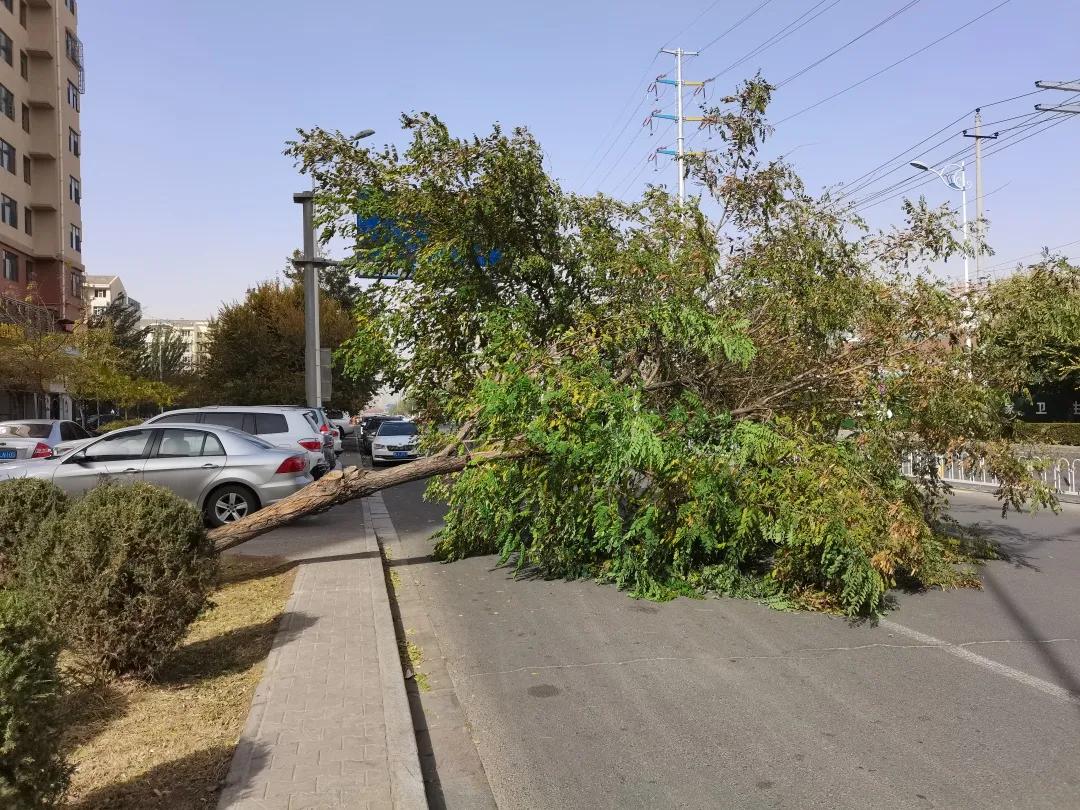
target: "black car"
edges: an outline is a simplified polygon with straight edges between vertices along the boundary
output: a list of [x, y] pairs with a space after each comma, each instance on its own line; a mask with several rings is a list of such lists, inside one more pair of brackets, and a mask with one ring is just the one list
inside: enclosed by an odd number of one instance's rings
[[387, 421], [402, 421], [403, 417], [399, 416], [381, 415], [376, 416], [364, 417], [361, 422], [360, 431], [360, 439], [361, 451], [370, 454], [372, 449], [372, 439], [378, 431], [380, 425]]

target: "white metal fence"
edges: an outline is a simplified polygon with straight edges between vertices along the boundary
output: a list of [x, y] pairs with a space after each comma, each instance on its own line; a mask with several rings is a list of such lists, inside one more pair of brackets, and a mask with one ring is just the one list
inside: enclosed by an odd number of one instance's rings
[[[996, 487], [999, 482], [990, 472], [982, 459], [973, 459], [966, 454], [952, 454], [951, 456], [935, 455], [934, 459], [939, 477], [946, 482], [952, 484], [984, 486], [988, 488]], [[1048, 462], [1046, 468], [1038, 474], [1043, 483], [1047, 484], [1059, 495], [1080, 496], [1080, 458], [1072, 459], [1059, 457], [1055, 459], [1043, 459]], [[907, 475], [914, 475], [916, 456], [910, 453], [902, 465], [902, 474]]]

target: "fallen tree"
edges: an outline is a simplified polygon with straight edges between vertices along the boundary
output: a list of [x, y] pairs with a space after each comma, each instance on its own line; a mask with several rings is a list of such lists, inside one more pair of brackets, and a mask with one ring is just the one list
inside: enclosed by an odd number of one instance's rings
[[335, 354], [347, 374], [411, 393], [425, 424], [464, 423], [459, 438], [492, 454], [455, 455], [453, 450], [393, 471], [348, 470], [213, 534], [218, 547], [230, 547], [299, 516], [405, 481], [433, 476], [434, 493], [450, 505], [436, 551], [444, 560], [488, 552], [552, 576], [591, 577], [653, 599], [708, 592], [759, 598], [775, 604], [860, 614], [881, 612], [890, 586], [976, 586], [973, 551], [942, 529], [945, 489], [932, 464], [920, 467], [913, 482], [898, 471], [901, 458], [962, 450], [985, 461], [998, 480], [1004, 509], [1047, 505], [1052, 497], [1009, 450], [1012, 346], [973, 358], [964, 337], [980, 327], [979, 298], [958, 293], [931, 271], [932, 265], [983, 246], [958, 242], [955, 211], [906, 201], [903, 227], [872, 233], [843, 199], [809, 194], [788, 162], [760, 157], [770, 130], [765, 115], [772, 87], [755, 78], [703, 116], [721, 144], [691, 162], [706, 199], [680, 204], [662, 189], [650, 188], [638, 203], [566, 194], [547, 173], [538, 143], [523, 129], [458, 140], [428, 113], [402, 118], [412, 142], [404, 149], [368, 150], [360, 139], [321, 130], [303, 131], [287, 151], [314, 180], [321, 236], [357, 244], [352, 267], [404, 281], [374, 284], [358, 298], [357, 334]]
[[300, 518], [358, 498], [404, 483], [463, 471], [469, 465], [511, 458], [518, 454], [511, 451], [483, 451], [474, 454], [450, 455], [445, 453], [420, 459], [407, 465], [377, 470], [353, 466], [330, 472], [298, 492], [267, 507], [236, 521], [211, 530], [208, 535], [218, 552], [225, 551], [275, 529], [289, 524]]

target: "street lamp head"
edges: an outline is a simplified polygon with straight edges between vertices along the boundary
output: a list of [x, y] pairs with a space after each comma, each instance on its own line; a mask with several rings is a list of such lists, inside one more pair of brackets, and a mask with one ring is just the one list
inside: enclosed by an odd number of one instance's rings
[[922, 171], [929, 171], [930, 167], [926, 164], [920, 161], [911, 161], [910, 164], [913, 167]]
[[373, 129], [365, 129], [356, 134], [355, 138], [358, 140], [366, 138], [371, 136], [375, 134]]

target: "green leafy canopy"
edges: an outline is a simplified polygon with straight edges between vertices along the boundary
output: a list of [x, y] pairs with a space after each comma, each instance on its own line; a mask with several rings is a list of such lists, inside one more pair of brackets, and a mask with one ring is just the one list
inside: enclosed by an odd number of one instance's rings
[[[976, 321], [969, 303], [927, 272], [931, 263], [972, 247], [957, 243], [954, 212], [908, 201], [904, 227], [874, 233], [831, 195], [812, 196], [783, 159], [763, 159], [770, 85], [756, 77], [705, 115], [722, 148], [692, 161], [704, 195], [681, 206], [661, 188], [650, 188], [637, 203], [565, 193], [547, 173], [539, 144], [526, 130], [494, 128], [486, 137], [457, 138], [432, 114], [403, 116], [409, 146], [367, 149], [356, 138], [319, 129], [303, 131], [287, 150], [315, 182], [322, 238], [356, 241], [353, 269], [402, 275], [407, 281], [371, 285], [356, 305], [359, 330], [338, 352], [347, 373], [409, 391], [430, 424], [455, 422], [472, 446], [517, 448], [520, 456], [473, 468], [433, 486], [451, 505], [438, 550], [447, 559], [492, 551], [548, 575], [599, 578], [653, 599], [712, 591], [853, 614], [880, 612], [888, 589], [900, 582], [948, 587], [975, 583], [963, 545], [940, 530], [941, 484], [932, 465], [918, 465], [919, 481], [902, 478], [898, 464], [907, 454], [963, 449], [986, 459], [1003, 480], [1001, 496], [1009, 506], [1049, 503], [1049, 496], [1007, 449], [1009, 389], [964, 350], [963, 334]], [[356, 214], [378, 226], [358, 233]]]

